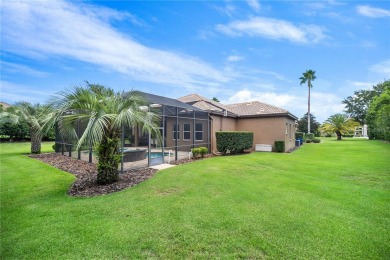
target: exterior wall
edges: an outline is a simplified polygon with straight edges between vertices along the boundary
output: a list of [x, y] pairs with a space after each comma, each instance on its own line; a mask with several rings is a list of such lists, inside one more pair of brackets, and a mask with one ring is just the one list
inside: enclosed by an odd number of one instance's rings
[[247, 131], [254, 132], [254, 144], [265, 144], [272, 145], [273, 150], [275, 150], [274, 141], [285, 141], [285, 152], [295, 147], [295, 121], [286, 117], [270, 117], [266, 118], [241, 118], [237, 120], [237, 131]]
[[211, 124], [211, 151], [213, 152], [217, 152], [216, 137], [215, 133], [221, 131], [237, 131], [237, 121], [235, 118], [231, 118], [218, 115], [210, 115], [212, 119]]
[[[201, 140], [197, 140], [194, 138], [194, 120], [185, 118], [179, 118], [179, 137], [177, 141], [178, 149], [180, 151], [186, 151], [190, 152], [193, 147], [205, 146], [206, 148], [208, 145], [208, 121], [204, 120], [196, 119], [195, 124], [202, 124], [202, 128], [203, 132], [202, 137], [204, 138]], [[176, 146], [176, 141], [174, 137], [174, 126], [176, 123], [176, 118], [166, 118], [165, 125], [165, 129], [166, 131], [165, 136], [166, 148], [171, 148]], [[185, 135], [184, 134], [184, 124], [190, 124], [190, 131], [189, 138], [184, 139]]]

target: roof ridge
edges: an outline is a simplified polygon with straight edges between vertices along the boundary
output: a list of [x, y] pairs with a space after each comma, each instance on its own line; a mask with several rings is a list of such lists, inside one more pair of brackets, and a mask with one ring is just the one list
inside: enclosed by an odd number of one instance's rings
[[230, 104], [224, 105], [227, 106], [232, 106], [237, 105], [235, 106], [239, 105], [251, 103], [257, 102], [257, 103], [265, 105], [271, 107], [278, 109], [280, 109], [288, 112], [289, 111], [283, 108], [279, 107], [263, 102], [256, 100], [252, 101], [242, 102]]
[[193, 96], [199, 98], [199, 99], [194, 102], [204, 101], [210, 103], [212, 105], [225, 110], [229, 110], [230, 111], [226, 106], [226, 105], [219, 102], [217, 102], [213, 100], [200, 95], [196, 93], [194, 93], [178, 98], [178, 100], [186, 99], [185, 98]]

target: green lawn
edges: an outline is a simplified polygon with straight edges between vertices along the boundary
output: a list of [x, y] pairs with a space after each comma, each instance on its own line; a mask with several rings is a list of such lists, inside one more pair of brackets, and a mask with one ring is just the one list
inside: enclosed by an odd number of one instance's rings
[[[1, 259], [33, 258], [38, 259], [57, 258], [61, 259], [102, 258], [150, 258], [173, 259], [196, 258], [225, 258], [316, 259], [322, 258], [331, 259], [390, 259], [390, 145], [375, 141], [348, 139], [340, 142], [328, 138], [322, 144], [306, 144], [292, 154], [256, 153], [240, 156], [218, 157], [175, 167], [159, 172], [151, 179], [134, 187], [111, 195], [89, 198], [76, 198], [67, 196], [66, 191], [74, 180], [73, 176], [22, 155], [29, 151], [29, 144], [0, 144], [1, 166]], [[51, 144], [45, 144], [43, 149], [50, 151]]]

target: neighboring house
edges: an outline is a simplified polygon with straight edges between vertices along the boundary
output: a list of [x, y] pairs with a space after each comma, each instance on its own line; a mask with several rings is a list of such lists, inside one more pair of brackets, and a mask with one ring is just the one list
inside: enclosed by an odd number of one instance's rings
[[368, 127], [365, 123], [363, 126], [360, 126], [356, 128], [355, 129], [354, 137], [364, 137], [368, 138]]
[[11, 106], [10, 104], [3, 102], [0, 101], [0, 107], [1, 105], [4, 110], [5, 110]]
[[222, 131], [249, 131], [254, 133], [254, 144], [264, 144], [271, 145], [274, 151], [274, 141], [285, 141], [285, 151], [288, 151], [295, 147], [295, 143], [296, 121], [298, 118], [284, 109], [280, 108], [264, 103], [257, 101], [225, 105], [203, 97], [196, 94], [191, 94], [177, 99], [179, 100], [210, 113], [211, 121], [211, 147], [212, 151], [217, 151], [216, 147], [215, 132]]

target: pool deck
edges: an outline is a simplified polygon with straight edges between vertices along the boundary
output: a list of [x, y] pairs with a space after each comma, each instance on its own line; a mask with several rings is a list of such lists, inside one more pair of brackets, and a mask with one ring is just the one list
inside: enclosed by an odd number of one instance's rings
[[150, 168], [158, 170], [161, 170], [169, 168], [176, 166], [176, 165], [169, 164], [165, 163], [166, 164], [161, 164], [148, 167]]

